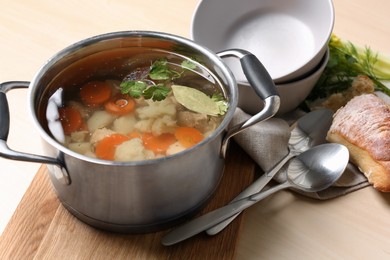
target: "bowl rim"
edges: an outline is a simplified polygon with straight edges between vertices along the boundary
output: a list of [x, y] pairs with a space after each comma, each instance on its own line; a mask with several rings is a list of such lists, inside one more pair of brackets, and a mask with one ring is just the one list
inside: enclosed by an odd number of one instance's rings
[[[317, 45], [318, 47], [303, 61], [299, 64], [286, 71], [283, 75], [278, 75], [277, 77], [273, 77], [274, 82], [282, 84], [293, 81], [302, 76], [301, 70], [305, 75], [310, 73], [317, 65], [323, 57], [326, 51], [327, 46], [331, 37], [334, 26], [335, 20], [335, 14], [334, 5], [332, 0], [315, 0], [318, 1], [323, 1], [324, 4], [328, 6], [329, 14], [325, 17], [329, 18], [326, 21], [326, 35], [324, 32], [324, 37], [322, 37], [320, 42], [323, 43]], [[191, 39], [198, 43], [202, 45], [210, 48], [209, 44], [205, 44], [204, 39], [200, 39], [198, 31], [204, 30], [196, 24], [200, 22], [200, 13], [205, 10], [209, 10], [209, 12], [212, 12], [212, 8], [205, 8], [209, 5], [223, 0], [202, 0], [198, 2], [198, 3], [192, 15], [190, 29], [190, 35]], [[240, 84], [245, 83], [245, 79], [236, 79]], [[295, 0], [300, 2], [305, 1], [313, 2], [310, 0]], [[275, 0], [271, 3], [279, 3], [284, 0], [275, 1]], [[229, 1], [224, 3], [228, 4], [232, 2]], [[237, 46], [243, 49], [242, 46]], [[235, 23], [233, 20], [231, 24]], [[253, 11], [251, 9], [251, 14]], [[307, 65], [309, 67], [306, 69]], [[232, 69], [233, 73], [235, 71]], [[242, 4], [240, 1], [240, 5]]]

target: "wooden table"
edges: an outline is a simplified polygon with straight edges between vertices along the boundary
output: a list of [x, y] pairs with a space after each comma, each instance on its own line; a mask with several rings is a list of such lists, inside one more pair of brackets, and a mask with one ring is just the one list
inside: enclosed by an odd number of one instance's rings
[[[265, 259], [385, 259], [390, 257], [390, 194], [380, 193], [369, 187], [336, 199], [322, 202], [305, 198], [288, 191], [283, 191], [263, 201], [246, 211], [245, 215], [226, 233], [214, 238], [198, 237], [200, 247], [190, 247], [190, 255], [180, 255], [160, 249], [158, 238], [150, 243], [150, 236], [134, 239], [112, 235], [103, 235], [76, 221], [61, 207], [52, 192], [43, 168], [30, 163], [18, 163], [0, 159], [0, 174], [12, 172], [0, 181], [4, 186], [0, 194], [6, 196], [14, 189], [22, 189], [26, 194], [12, 219], [0, 238], [0, 258], [18, 259], [22, 258], [52, 259], [56, 256], [72, 258], [88, 256], [111, 258], [122, 256], [128, 246], [135, 246], [141, 240], [148, 240], [150, 246], [137, 255], [126, 255], [148, 258], [175, 258], [179, 255], [183, 258], [196, 257], [201, 250], [213, 252], [208, 258]], [[61, 49], [76, 41], [94, 35], [112, 31], [142, 29], [168, 32], [188, 37], [192, 14], [196, 5], [197, 0], [131, 1], [43, 1], [0, 1], [2, 12], [0, 19], [0, 81], [19, 80], [30, 80], [45, 60]], [[334, 32], [340, 37], [361, 45], [369, 45], [373, 49], [390, 55], [390, 0], [334, 0], [336, 19]], [[12, 148], [29, 152], [40, 153], [39, 137], [29, 120], [25, 99], [27, 93], [21, 91], [9, 95], [12, 117], [9, 143]], [[242, 160], [248, 176], [239, 177], [242, 185], [253, 177], [254, 166], [252, 161], [243, 154]], [[78, 244], [63, 238], [61, 234], [83, 237]], [[19, 185], [19, 178], [30, 178], [34, 178], [30, 187]], [[219, 252], [211, 247], [219, 243], [222, 248], [230, 245], [231, 251]], [[94, 239], [106, 246], [105, 250], [92, 243]], [[0, 199], [0, 213], [6, 202]], [[217, 205], [213, 204], [204, 210]]]

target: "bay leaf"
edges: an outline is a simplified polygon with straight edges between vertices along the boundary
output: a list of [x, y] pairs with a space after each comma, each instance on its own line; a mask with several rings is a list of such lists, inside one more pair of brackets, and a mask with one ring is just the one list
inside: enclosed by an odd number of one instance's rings
[[215, 102], [208, 96], [204, 93], [196, 89], [184, 86], [178, 85], [172, 85], [172, 90], [175, 97], [178, 102], [182, 105], [188, 109], [192, 111], [209, 115], [216, 116], [220, 114], [220, 110], [218, 104]]

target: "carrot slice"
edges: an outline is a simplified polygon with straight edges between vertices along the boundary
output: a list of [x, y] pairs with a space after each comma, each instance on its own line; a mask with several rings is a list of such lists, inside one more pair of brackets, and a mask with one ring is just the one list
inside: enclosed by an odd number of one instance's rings
[[189, 127], [179, 127], [175, 130], [175, 134], [174, 134], [176, 138], [183, 146], [187, 148], [191, 147], [195, 145], [204, 139], [203, 135], [200, 131], [195, 128]]
[[111, 96], [111, 86], [108, 84], [104, 82], [96, 81], [90, 81], [81, 87], [80, 92], [80, 96], [85, 105], [93, 107], [99, 106], [100, 105], [107, 101]]
[[58, 110], [59, 114], [59, 118], [61, 122], [65, 135], [69, 135], [73, 132], [78, 130], [82, 127], [83, 123], [83, 120], [81, 115], [80, 112], [73, 108], [69, 107], [63, 107]]
[[117, 115], [125, 115], [130, 113], [134, 111], [135, 105], [136, 104], [134, 100], [130, 96], [126, 95], [116, 95], [107, 102], [104, 106], [106, 111], [112, 114]]
[[146, 149], [154, 151], [156, 153], [165, 153], [169, 146], [177, 141], [174, 135], [169, 133], [164, 133], [160, 135], [156, 136], [150, 133], [146, 133], [142, 135], [142, 139], [144, 143], [144, 145]]
[[107, 160], [114, 160], [115, 152], [116, 147], [126, 141], [130, 140], [131, 139], [127, 136], [120, 134], [113, 134], [104, 138], [97, 143], [95, 151], [97, 158]]

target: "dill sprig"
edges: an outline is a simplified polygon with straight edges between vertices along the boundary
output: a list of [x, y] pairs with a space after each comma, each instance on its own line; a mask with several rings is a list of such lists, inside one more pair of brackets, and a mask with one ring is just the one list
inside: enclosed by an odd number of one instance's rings
[[337, 36], [333, 35], [328, 45], [329, 47], [329, 60], [325, 69], [317, 83], [308, 97], [307, 100], [312, 101], [321, 98], [325, 98], [334, 93], [342, 92], [350, 87], [354, 78], [360, 75], [367, 75], [373, 82], [376, 90], [381, 91], [390, 96], [390, 89], [385, 86], [382, 82], [385, 81], [390, 81], [390, 59], [382, 55], [373, 52], [369, 47], [361, 48], [350, 42], [341, 41]]

